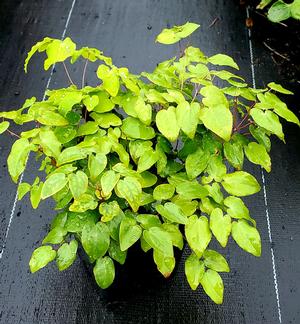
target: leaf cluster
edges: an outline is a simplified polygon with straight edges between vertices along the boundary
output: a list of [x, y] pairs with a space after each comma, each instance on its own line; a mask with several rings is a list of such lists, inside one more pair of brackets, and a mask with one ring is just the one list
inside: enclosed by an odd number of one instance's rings
[[[239, 68], [232, 58], [222, 53], [207, 57], [197, 48], [189, 46], [179, 56], [160, 63], [152, 72], [143, 72], [139, 75], [132, 75], [127, 68], [115, 66], [110, 58], [97, 49], [85, 47], [76, 50], [76, 44], [69, 38], [62, 40], [47, 38], [33, 46], [26, 60], [25, 69], [34, 52], [46, 52], [45, 70], [54, 64], [68, 60], [72, 64], [81, 59], [97, 63], [98, 85], [79, 88], [75, 85], [49, 91], [45, 101], [38, 101], [34, 98], [28, 99], [20, 109], [0, 113], [4, 120], [0, 125], [1, 133], [8, 131], [18, 137], [12, 146], [8, 159], [8, 170], [15, 183], [25, 170], [28, 157], [31, 151], [40, 163], [41, 176], [32, 183], [21, 183], [17, 191], [20, 200], [28, 193], [33, 208], [37, 208], [42, 200], [53, 197], [58, 213], [52, 221], [50, 229], [41, 246], [34, 251], [29, 264], [34, 273], [55, 259], [59, 270], [66, 270], [74, 261], [80, 243], [93, 266], [95, 279], [100, 288], [108, 288], [115, 278], [115, 262], [124, 264], [128, 249], [139, 241], [142, 250], [153, 254], [154, 263], [163, 276], [169, 277], [175, 266], [174, 249], [183, 249], [185, 241], [192, 251], [185, 263], [186, 278], [192, 289], [201, 286], [214, 302], [222, 304], [224, 287], [220, 272], [229, 272], [229, 265], [220, 253], [209, 248], [211, 241], [216, 240], [224, 249], [230, 237], [244, 250], [255, 256], [261, 255], [261, 240], [256, 225], [241, 197], [258, 193], [260, 185], [253, 175], [243, 170], [244, 160], [263, 167], [267, 171], [271, 171], [270, 136], [274, 135], [284, 141], [281, 118], [299, 125], [299, 120], [278, 96], [292, 93], [278, 84], [270, 83], [266, 89], [254, 89], [248, 86], [244, 79], [233, 72]], [[157, 38], [157, 42], [171, 44], [189, 35], [200, 26], [188, 23], [162, 32]], [[19, 125], [30, 123], [32, 128], [18, 135], [9, 130], [10, 120]]]
[[292, 18], [297, 19], [295, 20], [300, 20], [300, 0], [292, 0], [294, 1], [288, 3], [282, 0], [261, 0], [257, 7], [257, 9], [263, 9], [268, 6], [270, 6], [268, 10], [267, 16], [270, 21], [278, 23], [287, 19]]

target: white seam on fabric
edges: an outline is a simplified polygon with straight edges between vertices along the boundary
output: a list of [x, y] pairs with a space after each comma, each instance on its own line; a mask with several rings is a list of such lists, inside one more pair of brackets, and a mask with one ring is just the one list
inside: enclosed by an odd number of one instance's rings
[[[18, 198], [18, 189], [20, 185], [22, 182], [25, 170], [21, 175], [18, 184], [17, 190], [15, 196], [15, 197], [11, 211], [9, 220], [5, 235], [2, 246], [0, 254], [0, 259], [1, 261], [6, 245], [8, 236], [12, 222], [17, 204]], [[65, 25], [61, 38], [61, 40], [63, 40], [65, 36], [68, 27], [72, 14], [75, 4], [77, 0], [73, 0]], [[48, 78], [42, 101], [44, 101], [46, 96], [46, 93], [49, 88], [52, 79], [53, 73], [54, 75], [55, 63], [52, 67], [50, 74]], [[27, 163], [29, 158], [28, 157], [25, 164], [25, 169], [27, 165]]]
[[[262, 167], [261, 169], [261, 175], [263, 187], [264, 202], [266, 210], [265, 211], [267, 223], [269, 239], [271, 255], [272, 263], [273, 274], [274, 286], [276, 296], [277, 304], [278, 317], [279, 323], [282, 323], [282, 319], [281, 312], [279, 292], [278, 286], [276, 266], [274, 252], [272, 244], [273, 243], [272, 238], [271, 228], [268, 207], [268, 203], [266, 186], [264, 172]], [[252, 41], [251, 36], [252, 36], [250, 27], [249, 29], [248, 27], [248, 33], [249, 51], [250, 55], [251, 71], [253, 88], [256, 88], [256, 83], [255, 72], [254, 61]], [[246, 7], [246, 10], [247, 18], [250, 18], [249, 11], [249, 7]]]

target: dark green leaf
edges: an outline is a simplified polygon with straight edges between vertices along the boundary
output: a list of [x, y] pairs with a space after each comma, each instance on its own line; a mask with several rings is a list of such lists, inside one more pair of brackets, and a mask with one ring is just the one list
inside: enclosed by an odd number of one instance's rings
[[94, 267], [93, 271], [96, 282], [100, 288], [105, 289], [109, 287], [113, 282], [115, 277], [115, 269], [113, 261], [110, 257], [106, 256], [106, 257], [98, 259], [95, 266]]
[[81, 238], [82, 245], [85, 251], [89, 257], [92, 262], [99, 258], [105, 255], [109, 247], [110, 241], [109, 235], [109, 231], [108, 226], [100, 222], [96, 224], [86, 224], [83, 228]]

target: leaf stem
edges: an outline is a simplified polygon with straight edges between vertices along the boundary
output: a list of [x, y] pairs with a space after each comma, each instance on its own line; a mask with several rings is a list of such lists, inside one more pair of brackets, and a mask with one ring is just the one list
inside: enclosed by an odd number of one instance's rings
[[18, 138], [21, 138], [19, 135], [13, 132], [8, 129], [6, 131], [11, 135], [12, 135]]
[[72, 85], [75, 85], [71, 78], [68, 70], [66, 66], [65, 62], [62, 62], [67, 76], [69, 81]]
[[82, 89], [84, 87], [86, 74], [87, 67], [88, 63], [88, 59], [86, 59], [84, 66], [82, 78]]
[[200, 85], [198, 83], [195, 87], [195, 93], [192, 99], [191, 103], [193, 103], [197, 96], [200, 89]]

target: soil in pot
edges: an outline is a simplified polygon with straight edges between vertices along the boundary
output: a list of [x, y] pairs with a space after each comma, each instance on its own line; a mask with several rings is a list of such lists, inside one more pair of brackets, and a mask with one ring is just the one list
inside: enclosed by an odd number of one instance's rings
[[128, 251], [126, 261], [124, 265], [121, 265], [115, 261], [115, 279], [113, 283], [109, 288], [102, 290], [96, 284], [93, 273], [93, 265], [89, 262], [88, 258], [81, 245], [79, 243], [78, 254], [82, 262], [90, 275], [91, 279], [94, 283], [95, 289], [97, 289], [108, 299], [114, 299], [117, 295], [119, 299], [123, 299], [127, 300], [133, 297], [135, 298], [139, 295], [151, 294], [156, 291], [169, 284], [173, 279], [184, 251], [174, 248], [174, 254], [176, 261], [175, 267], [170, 277], [164, 278], [160, 272], [157, 269], [156, 265], [153, 260], [152, 249], [146, 253], [141, 250], [139, 243], [135, 243]]

